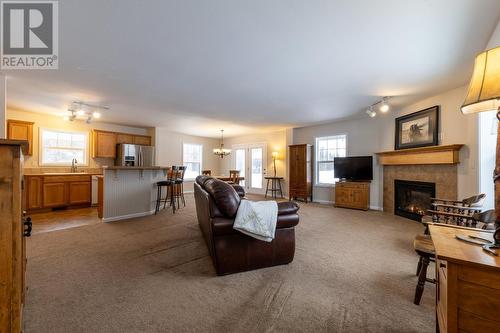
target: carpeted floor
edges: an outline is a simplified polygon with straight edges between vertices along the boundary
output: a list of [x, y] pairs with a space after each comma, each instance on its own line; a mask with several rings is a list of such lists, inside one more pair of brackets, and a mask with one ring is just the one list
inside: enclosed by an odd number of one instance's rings
[[25, 332], [272, 332], [434, 332], [434, 286], [427, 283], [420, 307], [412, 304], [416, 282], [415, 271], [417, 259], [412, 247], [413, 236], [423, 228], [415, 222], [379, 212], [366, 212], [342, 209], [316, 204], [301, 204], [300, 223], [296, 230], [296, 257], [292, 264], [221, 277], [216, 276], [197, 224], [192, 195], [187, 197], [188, 205], [173, 216], [169, 209], [156, 216], [111, 223], [103, 223], [33, 235], [28, 241], [28, 289], [25, 311]]

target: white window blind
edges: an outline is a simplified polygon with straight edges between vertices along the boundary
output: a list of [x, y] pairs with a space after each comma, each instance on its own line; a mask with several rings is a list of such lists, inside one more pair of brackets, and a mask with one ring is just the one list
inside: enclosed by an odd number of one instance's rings
[[67, 166], [71, 165], [73, 159], [77, 160], [78, 165], [88, 165], [88, 133], [78, 132], [71, 132], [55, 130], [41, 129], [40, 140], [40, 148], [41, 152], [40, 161], [40, 165], [51, 166]]
[[336, 179], [334, 173], [334, 157], [345, 157], [347, 153], [347, 135], [335, 135], [337, 136], [322, 137], [316, 138], [316, 185], [330, 185], [335, 183]]
[[184, 143], [183, 146], [183, 163], [187, 168], [184, 177], [185, 179], [192, 180], [196, 178], [197, 176], [201, 174], [202, 164], [202, 156], [203, 146], [199, 144], [188, 144]]

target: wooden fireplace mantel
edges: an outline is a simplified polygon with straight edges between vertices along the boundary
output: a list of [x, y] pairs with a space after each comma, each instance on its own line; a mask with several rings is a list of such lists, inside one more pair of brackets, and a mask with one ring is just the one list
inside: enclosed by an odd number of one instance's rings
[[382, 165], [407, 165], [440, 164], [459, 164], [459, 151], [465, 145], [461, 144], [454, 144], [452, 145], [432, 146], [428, 147], [414, 148], [383, 152], [375, 153], [378, 157], [378, 162]]

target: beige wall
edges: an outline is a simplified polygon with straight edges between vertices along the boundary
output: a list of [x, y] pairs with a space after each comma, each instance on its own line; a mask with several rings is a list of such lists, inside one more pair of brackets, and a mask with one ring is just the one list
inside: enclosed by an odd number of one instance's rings
[[113, 159], [98, 158], [94, 159], [90, 157], [90, 148], [91, 140], [90, 133], [92, 129], [96, 129], [121, 132], [142, 135], [148, 135], [148, 129], [111, 124], [95, 121], [89, 124], [83, 121], [65, 121], [59, 117], [45, 114], [9, 109], [7, 112], [7, 118], [11, 119], [34, 122], [34, 133], [33, 131], [34, 140], [33, 155], [25, 157], [25, 168], [39, 168], [39, 140], [40, 128], [56, 129], [72, 131], [89, 132], [89, 154], [88, 158], [89, 162], [88, 168], [98, 168], [104, 165], [113, 165], [114, 163]]
[[[226, 148], [233, 149], [234, 144], [235, 145], [262, 143], [266, 144], [267, 156], [266, 175], [273, 175], [272, 151], [277, 151], [279, 156], [276, 162], [277, 176], [287, 177], [287, 135], [286, 130], [281, 130], [273, 132], [256, 134], [225, 138], [224, 143]], [[230, 170], [234, 168], [234, 159], [233, 154], [228, 158], [221, 159], [221, 170], [222, 174], [228, 175]], [[283, 184], [284, 193], [286, 191], [287, 185], [286, 178]]]
[[[203, 145], [202, 169], [207, 169], [212, 171], [212, 175], [216, 175], [220, 173], [220, 163], [219, 158], [212, 153], [212, 149], [216, 147], [220, 143], [217, 139], [194, 136], [179, 133], [170, 131], [164, 128], [156, 128], [155, 131], [156, 144], [155, 142], [156, 152], [156, 164], [162, 166], [182, 165], [183, 155], [183, 144], [186, 143], [199, 144]], [[185, 191], [188, 192], [193, 190], [191, 181], [185, 184]]]
[[[452, 144], [461, 143], [467, 145], [462, 150], [460, 156], [461, 162], [458, 167], [458, 197], [465, 197], [477, 193], [478, 187], [477, 147], [478, 143], [477, 125], [478, 121], [476, 115], [463, 115], [460, 111], [460, 107], [464, 99], [467, 87], [463, 86], [423, 100], [398, 110], [393, 110], [384, 116], [380, 114], [375, 118], [364, 117], [359, 119], [294, 129], [294, 143], [307, 143], [314, 144], [315, 137], [346, 133], [348, 137], [348, 154], [352, 156], [359, 155], [372, 155], [376, 152], [394, 150], [395, 118], [407, 114], [414, 112], [436, 105], [441, 105], [440, 138], [440, 144]], [[383, 169], [374, 160], [374, 177], [371, 190], [371, 208], [382, 208], [382, 187]], [[315, 199], [321, 201], [333, 201], [333, 188], [314, 187]]]

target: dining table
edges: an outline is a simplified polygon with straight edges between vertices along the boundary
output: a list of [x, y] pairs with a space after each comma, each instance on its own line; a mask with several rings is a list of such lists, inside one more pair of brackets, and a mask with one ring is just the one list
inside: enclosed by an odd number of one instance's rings
[[[218, 176], [212, 176], [215, 178], [223, 181], [228, 182], [233, 180], [230, 176], [220, 175]], [[237, 177], [238, 181], [238, 183], [239, 183], [245, 179], [244, 177], [240, 176], [241, 177]]]

